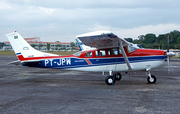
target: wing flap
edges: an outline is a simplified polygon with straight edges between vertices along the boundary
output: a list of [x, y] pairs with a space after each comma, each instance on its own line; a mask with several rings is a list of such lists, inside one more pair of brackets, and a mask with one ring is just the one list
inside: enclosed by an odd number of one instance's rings
[[14, 61], [7, 63], [7, 65], [12, 64], [18, 65], [22, 64], [20, 60], [16, 60], [18, 61]]

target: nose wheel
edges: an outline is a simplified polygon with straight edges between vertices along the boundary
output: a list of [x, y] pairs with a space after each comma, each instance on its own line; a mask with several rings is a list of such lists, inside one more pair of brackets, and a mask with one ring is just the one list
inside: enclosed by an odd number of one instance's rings
[[148, 70], [146, 74], [148, 76], [147, 79], [148, 84], [152, 84], [156, 83], [156, 78], [153, 74], [152, 76], [149, 70]]
[[149, 84], [153, 84], [156, 83], [156, 77], [153, 75], [150, 76], [149, 77], [148, 75], [147, 80]]

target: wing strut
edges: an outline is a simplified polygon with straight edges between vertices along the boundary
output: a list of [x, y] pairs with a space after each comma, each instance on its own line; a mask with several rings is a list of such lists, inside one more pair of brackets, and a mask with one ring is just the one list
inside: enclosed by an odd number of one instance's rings
[[133, 68], [129, 62], [128, 58], [124, 50], [121, 39], [120, 41], [120, 45], [119, 46], [122, 52], [122, 54], [124, 58], [126, 63], [129, 70], [133, 70]]

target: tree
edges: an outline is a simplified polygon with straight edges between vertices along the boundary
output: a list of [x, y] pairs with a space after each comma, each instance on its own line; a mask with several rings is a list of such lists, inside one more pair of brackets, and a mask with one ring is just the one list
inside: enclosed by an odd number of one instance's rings
[[171, 39], [170, 40], [172, 41], [169, 41], [173, 44], [176, 43], [177, 39], [180, 35], [180, 32], [177, 30], [173, 30], [175, 31], [170, 32]]
[[163, 40], [164, 42], [165, 36], [166, 35], [162, 34], [160, 35], [156, 38], [156, 43], [159, 43], [157, 44], [162, 43]]
[[31, 47], [35, 48], [37, 46], [35, 44], [31, 44]]
[[152, 33], [146, 34], [143, 38], [143, 35], [141, 35], [137, 38], [139, 38], [139, 40], [136, 39], [132, 42], [136, 44], [141, 44], [142, 47], [147, 48], [154, 48], [167, 49], [167, 39], [169, 36], [169, 48], [174, 49], [179, 49], [180, 47], [180, 32], [176, 30], [172, 31], [171, 32], [166, 34], [162, 34], [157, 37], [156, 36], [156, 35]]
[[140, 35], [139, 37], [138, 35], [139, 40], [144, 40], [145, 35], [144, 37], [144, 35]]
[[180, 44], [180, 35], [177, 39], [177, 43]]
[[131, 38], [124, 38], [125, 40], [129, 42], [133, 42], [133, 39]]
[[145, 43], [141, 43], [141, 45], [143, 48], [147, 48], [147, 45]]
[[0, 49], [4, 47], [6, 44], [4, 42], [0, 42]]
[[156, 43], [155, 42], [152, 46], [153, 49], [158, 49], [160, 46], [160, 44]]
[[143, 42], [147, 44], [153, 44], [156, 40], [156, 35], [151, 33], [148, 34], [147, 35], [146, 33], [145, 38]]
[[59, 50], [62, 45], [61, 44], [57, 44], [56, 46], [56, 50]]
[[180, 49], [180, 44], [175, 44], [174, 47], [174, 49]]
[[43, 48], [43, 44], [39, 43], [38, 48], [40, 51], [42, 46]]
[[136, 39], [132, 42], [135, 44], [141, 44], [141, 41], [137, 39]]
[[75, 43], [73, 42], [70, 43], [71, 47], [71, 51], [73, 51], [74, 46], [75, 48]]
[[50, 43], [47, 43], [46, 47], [49, 52], [50, 49]]

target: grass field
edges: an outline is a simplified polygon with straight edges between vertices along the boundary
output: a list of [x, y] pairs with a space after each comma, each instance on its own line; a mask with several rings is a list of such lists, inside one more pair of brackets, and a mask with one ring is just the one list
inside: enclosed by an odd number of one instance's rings
[[[45, 53], [51, 53], [61, 55], [70, 55], [76, 53], [78, 51], [48, 51]], [[14, 51], [0, 51], [0, 55], [15, 55]]]

